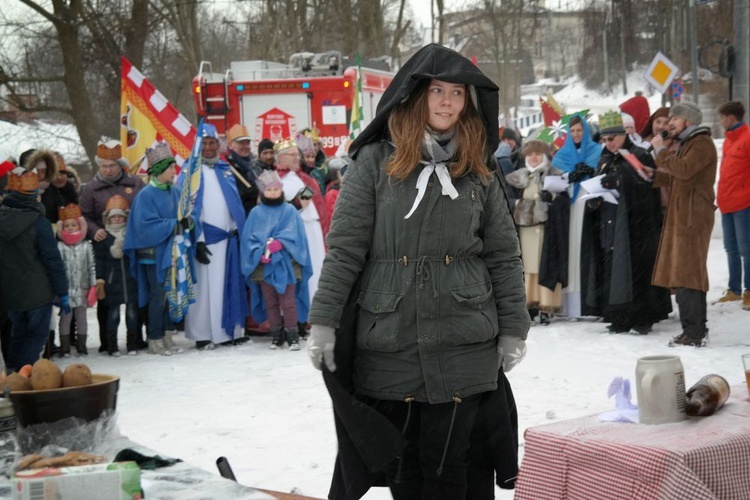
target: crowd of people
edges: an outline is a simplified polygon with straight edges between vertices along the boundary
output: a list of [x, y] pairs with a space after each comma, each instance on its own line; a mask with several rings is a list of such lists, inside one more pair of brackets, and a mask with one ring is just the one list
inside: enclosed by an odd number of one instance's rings
[[[191, 217], [177, 218], [184, 177], [176, 175], [177, 164], [167, 143], [156, 144], [146, 152], [147, 178], [133, 175], [117, 140], [98, 143], [94, 178], [82, 185], [74, 169], [59, 154], [41, 148], [25, 151], [1, 173], [0, 294], [3, 357], [11, 372], [33, 362], [39, 357], [88, 355], [87, 309], [96, 306], [100, 353], [119, 358], [118, 330], [124, 309], [125, 351], [132, 356], [145, 349], [150, 354], [171, 355], [184, 351], [172, 338], [181, 329], [200, 351], [246, 341], [251, 333], [272, 333], [274, 349], [288, 343], [291, 350], [299, 350], [299, 336], [307, 336], [307, 315], [326, 251], [324, 239], [349, 158], [326, 158], [312, 128], [276, 144], [266, 139], [259, 142], [257, 155], [251, 152], [251, 138], [242, 124], [229, 128], [223, 145], [214, 127], [205, 126], [200, 158], [201, 184], [191, 200]], [[177, 323], [171, 313], [167, 282], [174, 238], [190, 234], [189, 256], [195, 285], [190, 291], [190, 308]]]
[[[186, 162], [180, 176], [169, 145], [159, 142], [146, 151], [147, 178], [133, 176], [116, 140], [98, 144], [95, 176], [82, 186], [60, 156], [43, 149], [26, 151], [4, 171], [0, 221], [0, 294], [3, 356], [10, 372], [54, 352], [55, 328], [59, 330], [58, 356], [87, 355], [87, 308], [97, 306], [100, 353], [117, 358], [120, 314], [125, 305], [126, 352], [169, 356], [182, 351], [172, 337], [181, 328], [199, 351], [244, 341], [252, 330], [271, 334], [270, 349], [298, 350], [303, 336], [314, 367], [322, 371], [333, 405], [339, 449], [329, 498], [359, 498], [375, 483], [389, 486], [395, 499], [493, 497], [494, 484], [511, 489], [517, 473], [518, 423], [512, 391], [505, 374], [524, 359], [531, 322], [547, 325], [556, 318], [602, 317], [610, 332], [645, 335], [672, 311], [670, 294], [675, 294], [682, 328], [670, 345], [702, 347], [707, 342], [707, 253], [714, 219], [717, 152], [699, 107], [683, 102], [650, 113], [641, 95], [598, 117], [596, 124], [582, 112], [568, 116], [564, 143], [555, 151], [540, 135], [525, 137], [498, 124], [498, 87], [466, 58], [434, 43], [421, 49], [399, 71], [383, 95], [374, 118], [341, 158], [325, 158], [313, 129], [275, 143], [263, 138], [253, 152], [250, 134], [242, 124], [233, 124], [222, 141], [214, 126], [202, 125], [197, 138], [201, 153]], [[722, 302], [740, 301], [750, 311], [750, 184], [745, 170], [750, 159], [750, 135], [742, 102], [730, 101], [718, 109], [726, 133], [717, 196], [730, 272]]]
[[[714, 222], [714, 185], [717, 173], [717, 151], [699, 108], [688, 101], [661, 108], [649, 116], [647, 99], [639, 95], [591, 122], [582, 113], [569, 116], [564, 144], [557, 150], [532, 135], [522, 143], [516, 131], [504, 130], [501, 145], [495, 153], [507, 183], [506, 190], [511, 203], [523, 254], [527, 302], [531, 318], [546, 326], [554, 315], [576, 318], [591, 316], [603, 318], [610, 333], [649, 334], [654, 324], [672, 312], [670, 293], [675, 295], [682, 331], [670, 341], [670, 345], [705, 346], [708, 337], [706, 296], [709, 286], [707, 268], [708, 247]], [[743, 309], [750, 310], [750, 220], [750, 185], [744, 171], [750, 159], [750, 132], [744, 120], [745, 109], [741, 101], [728, 101], [717, 110], [726, 135], [716, 199], [721, 212], [725, 247], [729, 265], [729, 284], [720, 302], [741, 301]]]

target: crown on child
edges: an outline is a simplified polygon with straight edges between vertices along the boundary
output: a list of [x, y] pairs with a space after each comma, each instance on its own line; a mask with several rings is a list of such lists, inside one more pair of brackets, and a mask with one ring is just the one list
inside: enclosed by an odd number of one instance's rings
[[10, 171], [8, 181], [7, 188], [9, 191], [22, 192], [31, 192], [36, 191], [39, 187], [39, 181], [36, 169], [28, 170], [22, 167], [17, 167]]
[[125, 211], [129, 210], [129, 204], [127, 200], [123, 196], [119, 195], [114, 195], [108, 200], [104, 209], [108, 212], [112, 210], [117, 209]]
[[81, 209], [78, 205], [71, 203], [66, 206], [59, 208], [58, 214], [59, 220], [64, 221], [64, 220], [75, 219], [82, 217]]
[[277, 141], [274, 146], [274, 152], [276, 153], [289, 148], [298, 147], [296, 142], [293, 138], [289, 137], [284, 139]]

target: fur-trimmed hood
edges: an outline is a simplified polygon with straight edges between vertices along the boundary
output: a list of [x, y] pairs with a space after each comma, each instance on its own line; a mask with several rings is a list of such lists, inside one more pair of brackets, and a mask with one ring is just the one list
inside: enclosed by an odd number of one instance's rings
[[37, 149], [27, 156], [22, 166], [27, 170], [32, 170], [39, 161], [44, 161], [47, 168], [46, 176], [42, 180], [51, 183], [57, 174], [58, 170], [58, 164], [54, 152], [46, 149]]

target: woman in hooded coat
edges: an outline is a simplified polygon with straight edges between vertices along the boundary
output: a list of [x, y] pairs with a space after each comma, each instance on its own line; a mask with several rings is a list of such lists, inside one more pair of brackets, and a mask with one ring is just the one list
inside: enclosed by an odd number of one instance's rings
[[[508, 371], [523, 358], [529, 325], [518, 239], [501, 183], [493, 173], [492, 153], [497, 147], [498, 88], [475, 65], [453, 50], [432, 44], [421, 49], [403, 66], [381, 99], [376, 117], [354, 142], [349, 151], [353, 160], [340, 193], [328, 241], [329, 250], [309, 317], [312, 327], [308, 350], [315, 366], [324, 370], [336, 413], [340, 452], [329, 498], [358, 498], [380, 477], [396, 498], [465, 498], [473, 480], [466, 479], [469, 461], [479, 446], [469, 449], [476, 421], [482, 420], [482, 401], [506, 386], [499, 368]], [[351, 405], [341, 404], [341, 385], [348, 390], [363, 411], [381, 417], [377, 426], [365, 424], [368, 434], [357, 432]], [[498, 398], [498, 417], [491, 419], [508, 439], [506, 451], [513, 448], [510, 399]], [[347, 446], [353, 442], [372, 481], [354, 484]], [[339, 385], [329, 383], [333, 371]], [[498, 483], [512, 478], [498, 476]]]

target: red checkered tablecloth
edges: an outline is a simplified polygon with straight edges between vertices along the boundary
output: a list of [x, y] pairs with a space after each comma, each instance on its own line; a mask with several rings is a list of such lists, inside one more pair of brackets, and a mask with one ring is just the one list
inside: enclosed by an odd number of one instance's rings
[[653, 425], [601, 422], [596, 415], [530, 428], [525, 433], [525, 452], [516, 483], [515, 500], [637, 500], [641, 499], [668, 500], [750, 500], [750, 407], [745, 386], [733, 387], [729, 402], [713, 416], [692, 418], [680, 423]]

